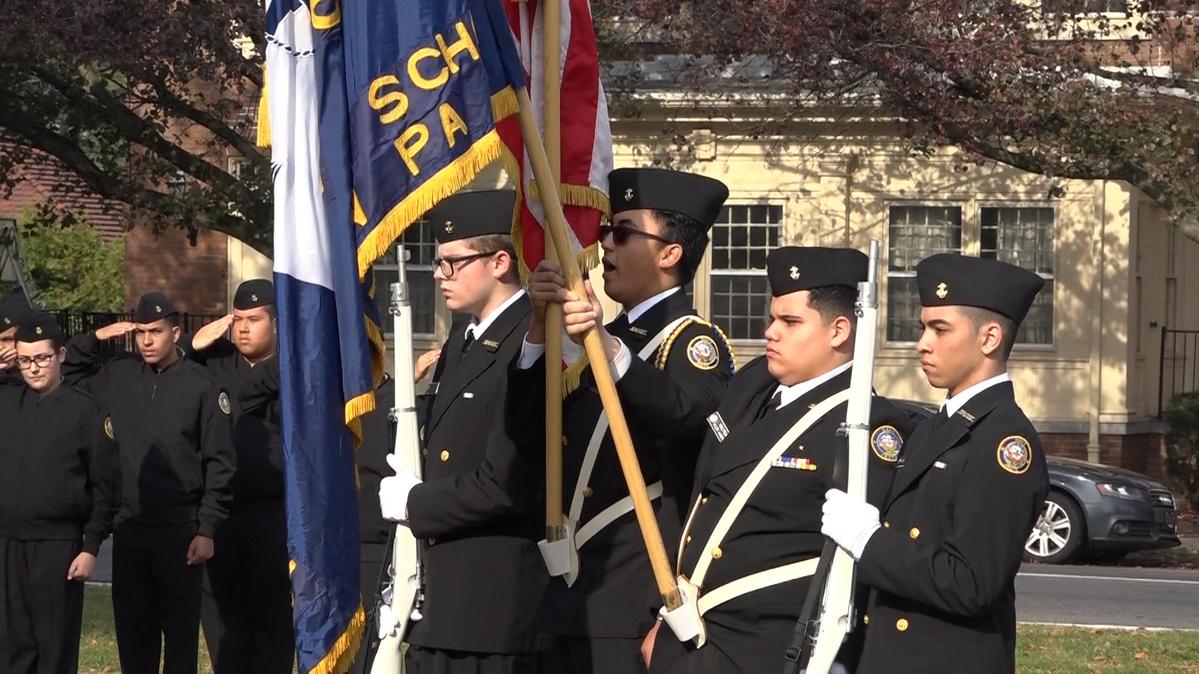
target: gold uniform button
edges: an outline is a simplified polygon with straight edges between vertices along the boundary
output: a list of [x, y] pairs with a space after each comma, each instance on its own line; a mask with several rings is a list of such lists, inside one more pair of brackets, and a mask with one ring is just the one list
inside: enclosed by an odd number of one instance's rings
[[707, 496], [703, 496], [700, 500], [700, 505], [704, 505], [708, 502], [708, 498]]
[[427, 539], [428, 544], [431, 546], [435, 545], [437, 541], [437, 539], [432, 537]]
[[690, 544], [692, 540], [692, 536], [691, 535], [687, 535], [684, 541], [684, 545], [688, 545]]
[[890, 528], [890, 526], [891, 526], [889, 521], [884, 521], [883, 523], [883, 527], [886, 528]]
[[916, 527], [912, 527], [909, 532], [909, 535], [911, 539], [915, 540], [919, 538], [921, 531]]
[[589, 487], [585, 487], [583, 491], [583, 495], [585, 498], [590, 497], [594, 494], [593, 489]]
[[450, 453], [447, 449], [443, 449], [440, 453], [440, 460], [447, 463], [450, 457]]
[[868, 625], [870, 621], [868, 613], [863, 616], [863, 623], [867, 625]]
[[902, 632], [906, 632], [909, 627], [909, 621], [904, 618], [899, 618], [896, 623], [896, 627], [897, 631]]
[[723, 553], [720, 547], [717, 547], [713, 549], [711, 554], [714, 559], [719, 559], [722, 557]]
[[562, 445], [565, 447], [568, 443], [567, 436], [563, 435], [562, 440]]

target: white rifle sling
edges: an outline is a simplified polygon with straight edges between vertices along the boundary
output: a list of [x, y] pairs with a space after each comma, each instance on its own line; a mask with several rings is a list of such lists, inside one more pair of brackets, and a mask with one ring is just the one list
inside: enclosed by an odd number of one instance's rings
[[[584, 500], [584, 492], [590, 480], [598, 453], [608, 429], [608, 418], [606, 412], [601, 412], [587, 447], [572, 497], [568, 518], [573, 522], [578, 522], [582, 511]], [[633, 509], [632, 497], [625, 497], [607, 508], [596, 517], [586, 523], [577, 530], [575, 542], [576, 548], [581, 548], [583, 544], [606, 526]], [[692, 315], [679, 318], [669, 324], [653, 337], [638, 353], [638, 358], [644, 361], [651, 357], [664, 340], [685, 322], [698, 318]], [[660, 482], [649, 485], [650, 499], [661, 497], [662, 487]]]
[[[738, 490], [721, 516], [703, 548], [689, 581], [702, 591], [706, 574], [713, 559], [713, 551], [720, 546], [732, 525], [743, 509], [750, 496], [771, 468], [772, 462], [781, 455], [804, 433], [835, 408], [849, 399], [849, 390], [847, 389], [833, 395], [811, 408], [783, 435], [759, 461]], [[814, 558], [756, 573], [714, 589], [710, 593], [700, 595], [699, 603], [701, 615], [713, 607], [743, 594], [783, 582], [809, 576], [814, 573], [818, 560]], [[694, 506], [683, 534], [685, 538], [695, 512]], [[711, 599], [707, 599], [709, 595], [716, 595]]]

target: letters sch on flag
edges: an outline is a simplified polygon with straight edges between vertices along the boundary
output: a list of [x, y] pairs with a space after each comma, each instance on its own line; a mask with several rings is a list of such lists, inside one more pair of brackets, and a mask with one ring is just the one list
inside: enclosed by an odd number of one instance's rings
[[[440, 135], [449, 150], [454, 150], [460, 140], [473, 140], [466, 119], [478, 119], [468, 107], [482, 103], [490, 105], [490, 101], [467, 100], [460, 92], [464, 90], [488, 91], [486, 70], [482, 67], [480, 50], [472, 28], [466, 20], [457, 20], [446, 30], [433, 34], [431, 43], [416, 48], [396, 62], [394, 71], [381, 74], [374, 78], [365, 92], [365, 101], [370, 110], [365, 112], [375, 117], [391, 141], [396, 153], [413, 178], [421, 175], [421, 156], [432, 138], [439, 145], [436, 135]], [[475, 78], [482, 80], [475, 86], [470, 80]], [[351, 103], [362, 110], [360, 100]], [[455, 86], [460, 78], [465, 86]]]

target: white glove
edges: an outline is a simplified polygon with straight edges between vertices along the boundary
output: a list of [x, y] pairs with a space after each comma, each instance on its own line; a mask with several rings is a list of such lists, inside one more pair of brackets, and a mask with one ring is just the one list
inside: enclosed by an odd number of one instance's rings
[[880, 527], [878, 509], [874, 506], [851, 497], [843, 491], [836, 489], [831, 489], [826, 492], [826, 500], [822, 509], [823, 514], [821, 532], [853, 556], [854, 560], [859, 560], [870, 538]]
[[394, 454], [388, 454], [386, 458], [389, 465], [395, 471], [396, 475], [384, 478], [380, 483], [379, 498], [381, 513], [384, 518], [392, 521], [401, 522], [408, 520], [408, 500], [410, 492], [414, 487], [422, 482], [420, 478]]

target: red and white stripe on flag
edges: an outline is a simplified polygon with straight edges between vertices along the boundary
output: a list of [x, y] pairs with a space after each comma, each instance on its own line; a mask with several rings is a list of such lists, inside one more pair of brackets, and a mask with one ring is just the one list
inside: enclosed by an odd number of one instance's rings
[[[598, 230], [604, 215], [609, 212], [607, 175], [612, 168], [612, 143], [607, 104], [600, 78], [598, 55], [589, 0], [556, 0], [561, 2], [560, 43], [561, 195], [572, 241], [579, 262], [586, 270], [598, 263]], [[545, 216], [524, 150], [518, 120], [513, 116], [496, 125], [506, 148], [504, 155], [505, 167], [518, 186], [517, 219], [513, 226], [513, 233], [521, 258], [523, 276], [544, 258], [545, 234]], [[544, 98], [544, 35], [540, 0], [522, 2], [504, 1], [504, 6], [516, 43], [520, 45], [532, 102], [538, 118], [538, 127], [544, 132], [543, 106]]]

